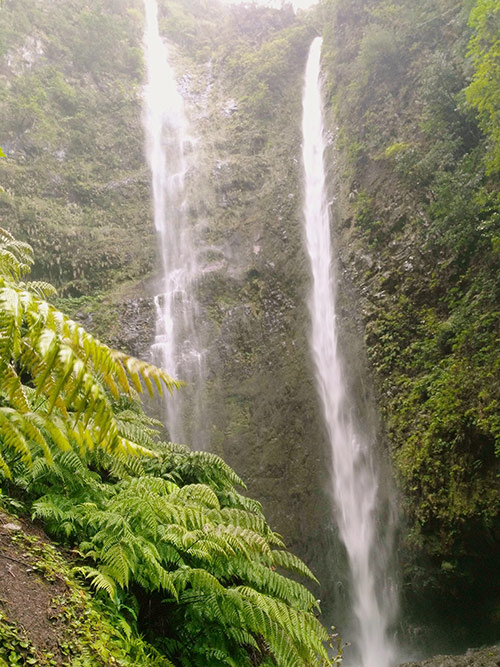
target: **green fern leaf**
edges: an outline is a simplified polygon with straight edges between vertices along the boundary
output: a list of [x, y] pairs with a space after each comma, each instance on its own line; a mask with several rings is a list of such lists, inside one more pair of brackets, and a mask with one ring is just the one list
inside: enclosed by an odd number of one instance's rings
[[108, 594], [112, 600], [116, 599], [116, 594], [117, 592], [115, 583], [113, 578], [94, 568], [86, 566], [73, 567], [72, 572], [78, 575], [84, 576], [85, 578], [90, 580], [91, 584], [97, 591], [102, 590], [108, 593]]

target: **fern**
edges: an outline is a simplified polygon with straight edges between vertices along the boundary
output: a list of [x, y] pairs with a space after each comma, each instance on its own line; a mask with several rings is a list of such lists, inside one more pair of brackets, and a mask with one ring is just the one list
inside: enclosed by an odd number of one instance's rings
[[[98, 447], [120, 461], [132, 454], [145, 454], [151, 440], [149, 431], [133, 427], [130, 417], [117, 421], [108, 393], [118, 399], [123, 392], [131, 397], [133, 391], [163, 392], [164, 387], [170, 392], [179, 385], [162, 370], [107, 347], [47, 302], [43, 297], [52, 292], [51, 286], [45, 283], [21, 283], [20, 278], [28, 271], [32, 261], [32, 251], [28, 245], [18, 242], [5, 230], [0, 230], [0, 395], [7, 403], [4, 407], [2, 437], [0, 441], [0, 469], [6, 477], [11, 477], [9, 460], [20, 460], [28, 467], [32, 466], [33, 454], [39, 451], [50, 461], [53, 456], [53, 447], [76, 447], [82, 455]], [[42, 430], [27, 415], [33, 410], [19, 374], [21, 368], [23, 377], [29, 377], [35, 389], [34, 400], [43, 399], [39, 404], [39, 421], [45, 417], [57, 422], [57, 429], [51, 428], [47, 422]]]
[[309, 568], [296, 556], [290, 552], [286, 551], [272, 550], [272, 560], [274, 565], [283, 569], [295, 572], [320, 584]]
[[[145, 416], [137, 400], [137, 393], [170, 392], [180, 384], [156, 367], [108, 348], [45, 300], [52, 290], [47, 284], [20, 282], [32, 263], [31, 249], [0, 230], [0, 477], [4, 487], [15, 485], [31, 505], [33, 518], [42, 519], [47, 530], [78, 550], [80, 562], [75, 569], [114, 610], [124, 639], [136, 653], [133, 664], [204, 666], [274, 664], [284, 667], [330, 664], [323, 645], [328, 636], [311, 611], [318, 609], [312, 594], [302, 585], [285, 577], [286, 570], [314, 579], [306, 565], [285, 550], [282, 540], [268, 526], [259, 503], [242, 495], [243, 481], [219, 456], [205, 452], [192, 452], [180, 445], [158, 442], [159, 423]], [[141, 617], [152, 606], [160, 620], [158, 644], [165, 656], [152, 650], [149, 658], [141, 642], [134, 644], [137, 630], [121, 604], [124, 599], [135, 600]]]
[[[168, 595], [164, 602], [170, 609], [168, 613], [172, 618], [182, 612], [178, 621], [189, 637], [190, 657], [184, 664], [203, 664], [192, 658], [195, 650], [190, 632], [191, 624], [210, 623], [210, 652], [205, 644], [200, 644], [200, 655], [212, 655], [214, 637], [220, 637], [220, 655], [234, 656], [242, 647], [241, 641], [254, 651], [268, 651], [280, 665], [311, 665], [321, 659], [326, 661], [323, 645], [327, 634], [309, 611], [318, 606], [312, 595], [300, 584], [290, 580], [272, 569], [278, 561], [280, 567], [288, 566], [305, 574], [309, 572], [299, 559], [287, 559], [283, 552], [270, 549], [274, 534], [258, 514], [254, 521], [244, 513], [213, 508], [215, 495], [208, 494], [204, 485], [186, 485], [181, 487], [168, 480], [145, 476], [121, 481], [105, 501], [106, 509], [97, 510], [89, 506], [86, 524], [90, 539], [80, 545], [80, 549], [92, 562], [90, 580], [97, 589], [114, 593], [103, 585], [110, 579], [117, 590], [129, 587], [133, 581], [145, 591], [164, 590]], [[233, 521], [259, 529], [260, 533], [239, 525], [234, 525]], [[260, 645], [257, 640], [260, 635], [265, 643]]]
[[281, 540], [272, 532], [264, 518], [258, 514], [248, 511], [235, 508], [223, 508], [221, 511], [221, 516], [225, 522], [238, 527], [249, 530], [260, 535], [274, 544], [274, 543], [281, 544]]
[[[216, 494], [203, 484], [178, 484], [152, 475], [129, 476], [112, 485], [103, 484], [90, 472], [88, 498], [94, 499], [72, 507], [70, 502], [59, 503], [48, 495], [34, 503], [35, 514], [51, 523], [57, 520], [61, 526], [69, 523], [87, 535], [78, 546], [87, 561], [80, 573], [96, 589], [115, 599], [121, 590], [134, 586], [151, 593], [163, 591], [165, 611], [183, 642], [172, 647], [169, 658], [185, 665], [206, 664], [202, 661], [227, 655], [226, 664], [250, 665], [249, 651], [263, 659], [269, 654], [279, 666], [327, 663], [323, 646], [327, 634], [311, 613], [318, 606], [312, 594], [298, 582], [292, 581], [273, 569], [277, 567], [312, 576], [309, 570], [300, 560], [281, 550], [271, 549], [276, 538], [261, 515], [219, 506]], [[71, 452], [57, 456], [52, 468], [45, 463], [45, 468], [56, 478], [78, 467]], [[210, 637], [209, 644], [197, 634], [201, 624], [205, 626]], [[152, 466], [161, 466], [161, 459], [157, 459]]]
[[172, 580], [178, 595], [182, 594], [188, 585], [195, 591], [197, 596], [202, 592], [216, 596], [225, 594], [225, 589], [216, 578], [204, 569], [194, 569], [185, 567], [177, 570], [172, 577]]
[[[165, 387], [170, 393], [178, 384], [161, 369], [108, 348], [30, 289], [30, 284], [12, 282], [26, 272], [30, 254], [23, 244], [15, 244], [9, 234], [0, 236], [0, 247], [4, 246], [5, 254], [0, 256], [0, 395], [8, 402], [2, 419], [4, 436], [0, 442], [0, 468], [7, 477], [11, 476], [9, 457], [20, 457], [26, 466], [31, 467], [34, 445], [50, 460], [53, 446], [76, 447], [83, 454], [97, 447], [118, 459], [127, 459], [130, 454], [145, 455], [152, 440], [148, 431], [134, 428], [130, 417], [117, 421], [108, 392], [118, 400], [122, 392], [132, 397], [132, 391], [142, 392], [144, 386], [150, 394], [155, 389], [161, 394]], [[20, 368], [24, 377], [29, 377], [35, 389], [34, 399], [41, 398], [39, 416], [58, 421], [57, 430], [61, 437], [56, 436], [53, 428], [49, 438], [25, 416], [32, 408], [19, 374]], [[34, 285], [39, 292], [48, 290], [47, 285]]]
[[246, 582], [258, 591], [279, 599], [286, 603], [304, 611], [309, 611], [318, 608], [318, 603], [312, 594], [303, 586], [299, 583], [289, 579], [276, 572], [268, 565], [254, 560], [250, 562], [244, 560], [240, 558], [235, 558], [229, 564], [229, 568], [227, 574]]
[[97, 570], [94, 568], [87, 566], [79, 566], [72, 569], [73, 573], [82, 576], [90, 581], [95, 590], [100, 591], [104, 591], [113, 599], [115, 599], [117, 591], [115, 580], [114, 578], [106, 574], [101, 570]]
[[26, 283], [18, 283], [18, 286], [22, 289], [31, 292], [44, 299], [57, 294], [57, 291], [55, 287], [49, 283], [44, 281], [30, 281]]
[[[304, 587], [273, 570], [276, 565], [309, 572], [300, 561], [271, 548], [272, 532], [259, 515], [253, 520], [244, 513], [213, 508], [214, 495], [207, 495], [204, 485], [178, 485], [169, 480], [147, 476], [126, 478], [114, 485], [103, 484], [93, 477], [89, 478], [89, 496], [98, 500], [73, 505], [66, 499], [63, 503], [48, 495], [34, 503], [35, 515], [63, 525], [68, 522], [88, 536], [80, 542], [79, 550], [90, 563], [82, 565], [81, 573], [95, 589], [115, 599], [118, 592], [132, 585], [146, 591], [163, 591], [165, 610], [175, 627], [181, 628], [190, 651], [179, 650], [168, 655], [184, 664], [199, 664], [217, 648], [217, 655], [235, 656], [242, 652], [236, 664], [247, 665], [248, 651], [272, 655], [279, 665], [309, 665], [325, 659], [322, 647], [326, 634], [309, 611], [317, 606], [313, 597]], [[57, 456], [54, 468], [44, 465], [56, 477], [77, 466], [71, 452]], [[201, 623], [210, 625], [210, 645], [196, 637], [195, 627]], [[234, 525], [233, 520], [258, 529], [260, 533], [239, 525]], [[96, 494], [96, 483], [102, 492]]]
[[0, 228], [0, 275], [11, 280], [18, 280], [29, 271], [33, 262], [33, 252], [31, 246], [25, 243], [16, 240], [7, 230]]

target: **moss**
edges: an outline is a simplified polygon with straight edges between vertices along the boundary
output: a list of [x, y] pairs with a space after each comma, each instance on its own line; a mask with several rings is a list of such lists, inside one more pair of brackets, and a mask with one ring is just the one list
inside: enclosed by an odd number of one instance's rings
[[[2, 183], [6, 193], [3, 197], [3, 224], [17, 236], [33, 243], [37, 260], [35, 275], [52, 280], [65, 295], [76, 296], [103, 289], [129, 279], [136, 279], [148, 272], [154, 256], [154, 230], [148, 215], [148, 177], [143, 163], [139, 89], [142, 77], [142, 60], [140, 56], [141, 22], [119, 2], [107, 3], [96, 0], [91, 8], [57, 4], [44, 7], [28, 1], [21, 6], [9, 2], [0, 12], [0, 30], [9, 51], [9, 62], [2, 75], [7, 82], [2, 97], [2, 135], [0, 139], [7, 156], [0, 166]], [[30, 16], [29, 27], [22, 20], [27, 12]]]
[[[91, 667], [115, 665], [149, 664], [147, 654], [150, 649], [137, 638], [132, 641], [130, 628], [120, 628], [116, 616], [76, 581], [71, 572], [71, 563], [28, 522], [21, 522], [15, 517], [1, 513], [0, 536], [0, 576], [11, 576], [16, 580], [3, 591], [0, 602], [0, 664], [17, 665], [39, 665], [45, 667], [52, 665], [71, 667]], [[143, 661], [136, 662], [134, 656], [143, 654]]]
[[[499, 266], [494, 250], [499, 221], [497, 184], [484, 172], [484, 158], [490, 148], [478, 128], [477, 117], [463, 101], [469, 81], [467, 10], [450, 2], [438, 6], [431, 2], [394, 4], [377, 1], [348, 7], [327, 3], [320, 9], [326, 22], [325, 51], [331, 90], [335, 92], [335, 118], [330, 121], [339, 127], [339, 163], [351, 166], [338, 178], [334, 188], [342, 194], [341, 217], [352, 222], [347, 227], [339, 220], [338, 229], [344, 262], [363, 297], [367, 346], [410, 527], [406, 573], [407, 581], [427, 597], [429, 578], [421, 575], [422, 561], [444, 606], [454, 596], [458, 616], [474, 599], [473, 608], [487, 597], [499, 599], [500, 590], [491, 588], [491, 563], [499, 557], [496, 538], [500, 529], [499, 438], [497, 416], [500, 383], [498, 358]], [[360, 256], [369, 258], [369, 268], [359, 271]], [[388, 44], [389, 32], [395, 31], [399, 39]], [[398, 67], [385, 67], [396, 58]], [[419, 569], [420, 584], [413, 573]]]

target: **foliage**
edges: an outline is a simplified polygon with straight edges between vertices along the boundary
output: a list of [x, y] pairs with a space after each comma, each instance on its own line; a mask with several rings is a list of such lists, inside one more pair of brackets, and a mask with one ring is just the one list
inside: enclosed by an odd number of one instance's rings
[[21, 636], [16, 626], [8, 622], [6, 617], [0, 610], [0, 667], [14, 667], [18, 665], [34, 665], [39, 664], [35, 651], [31, 643]]
[[[140, 467], [115, 483], [105, 483], [98, 474], [88, 470], [75, 452], [57, 455], [53, 467], [40, 459], [32, 477], [18, 480], [19, 485], [29, 485], [31, 495], [38, 498], [33, 504], [34, 515], [43, 519], [48, 529], [62, 539], [76, 542], [86, 562], [74, 570], [91, 581], [96, 590], [105, 591], [120, 609], [125, 599], [129, 608], [139, 606], [139, 626], [160, 638], [161, 649], [176, 664], [226, 664], [252, 664], [247, 648], [253, 645], [253, 661], [270, 653], [279, 664], [310, 664], [320, 656], [326, 661], [322, 643], [328, 636], [310, 613], [318, 605], [311, 594], [301, 585], [284, 577], [276, 569], [293, 571], [304, 576], [313, 577], [307, 567], [296, 557], [284, 550], [280, 538], [269, 529], [258, 505], [236, 492], [234, 485], [242, 482], [221, 459], [210, 453], [189, 452], [186, 448], [172, 445], [156, 445], [158, 457], [141, 463]], [[202, 617], [206, 633], [200, 636], [199, 623]], [[100, 462], [107, 468], [111, 463], [109, 458]], [[147, 437], [143, 444], [155, 447]], [[209, 476], [210, 485], [203, 483]]]
[[31, 264], [31, 248], [17, 241], [2, 229], [0, 245], [0, 422], [2, 430], [2, 446], [0, 454], [0, 469], [8, 478], [12, 476], [12, 467], [20, 463], [31, 468], [34, 456], [42, 454], [48, 462], [52, 461], [54, 447], [64, 450], [78, 448], [82, 454], [97, 447], [122, 457], [132, 453], [145, 452], [142, 447], [120, 435], [108, 394], [118, 398], [120, 392], [131, 395], [133, 389], [143, 392], [143, 382], [152, 396], [154, 384], [161, 395], [163, 384], [170, 392], [176, 384], [166, 373], [146, 363], [110, 349], [35, 293], [48, 286], [19, 283], [19, 279]]
[[472, 81], [466, 90], [468, 100], [479, 111], [480, 125], [484, 132], [489, 138], [489, 143], [486, 159], [487, 170], [492, 175], [500, 171], [500, 30], [500, 8], [494, 0], [477, 0], [470, 16], [469, 25], [473, 28], [474, 32], [470, 40], [469, 53], [474, 63], [475, 71]]
[[3, 3], [0, 13], [3, 71], [0, 113], [1, 141], [7, 158], [2, 160], [0, 178], [4, 191], [0, 197], [3, 225], [19, 238], [34, 245], [36, 257], [34, 277], [54, 282], [63, 295], [77, 296], [98, 289], [106, 289], [125, 280], [136, 280], [149, 272], [154, 254], [154, 228], [145, 213], [148, 209], [148, 181], [145, 173], [140, 126], [140, 86], [142, 81], [141, 18], [134, 6], [141, 7], [139, 2], [95, 0], [91, 6], [72, 2], [43, 5], [33, 0]]
[[107, 596], [109, 612], [115, 615], [129, 642], [143, 630], [159, 653], [176, 664], [213, 666], [217, 664], [250, 665], [272, 663], [284, 665], [332, 664], [324, 645], [329, 636], [315, 617], [319, 604], [305, 587], [280, 573], [287, 571], [315, 579], [305, 564], [285, 550], [281, 538], [270, 530], [259, 505], [235, 490], [244, 483], [220, 458], [211, 453], [189, 452], [186, 448], [157, 442], [156, 421], [144, 415], [131, 390], [173, 388], [177, 384], [163, 371], [106, 347], [19, 281], [31, 264], [31, 249], [3, 231], [0, 300], [0, 362], [2, 366], [0, 434], [4, 490], [32, 506], [33, 516], [43, 520], [48, 531], [70, 545], [77, 545], [82, 561], [74, 570], [91, 582], [96, 591]]
[[[420, 584], [411, 578], [413, 565], [426, 558], [428, 579], [446, 607], [452, 592], [462, 615], [468, 606], [462, 600], [499, 598], [500, 591], [491, 589], [492, 565], [499, 552], [493, 545], [499, 526], [499, 406], [498, 319], [500, 310], [498, 238], [500, 233], [499, 194], [494, 175], [497, 150], [498, 52], [498, 5], [484, 1], [476, 2], [470, 15], [471, 36], [467, 26], [469, 11], [462, 4], [380, 0], [350, 3], [324, 1], [317, 10], [326, 23], [325, 52], [335, 124], [340, 126], [338, 145], [346, 171], [336, 187], [351, 195], [341, 214], [354, 222], [349, 232], [353, 274], [363, 298], [367, 348], [376, 381], [410, 525], [406, 575], [415, 588]], [[467, 53], [471, 54], [476, 74], [471, 73]]]

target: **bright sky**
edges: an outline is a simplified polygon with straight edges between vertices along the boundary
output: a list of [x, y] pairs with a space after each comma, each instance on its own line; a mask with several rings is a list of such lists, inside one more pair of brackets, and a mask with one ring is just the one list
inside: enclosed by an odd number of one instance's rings
[[[312, 5], [316, 4], [317, 0], [286, 0], [291, 2], [295, 9], [305, 9], [312, 6]], [[258, 4], [262, 4], [267, 6], [278, 7], [278, 9], [281, 5], [281, 0], [255, 0]], [[250, 0], [223, 0], [226, 2], [234, 4], [238, 4], [243, 2], [247, 2]]]

